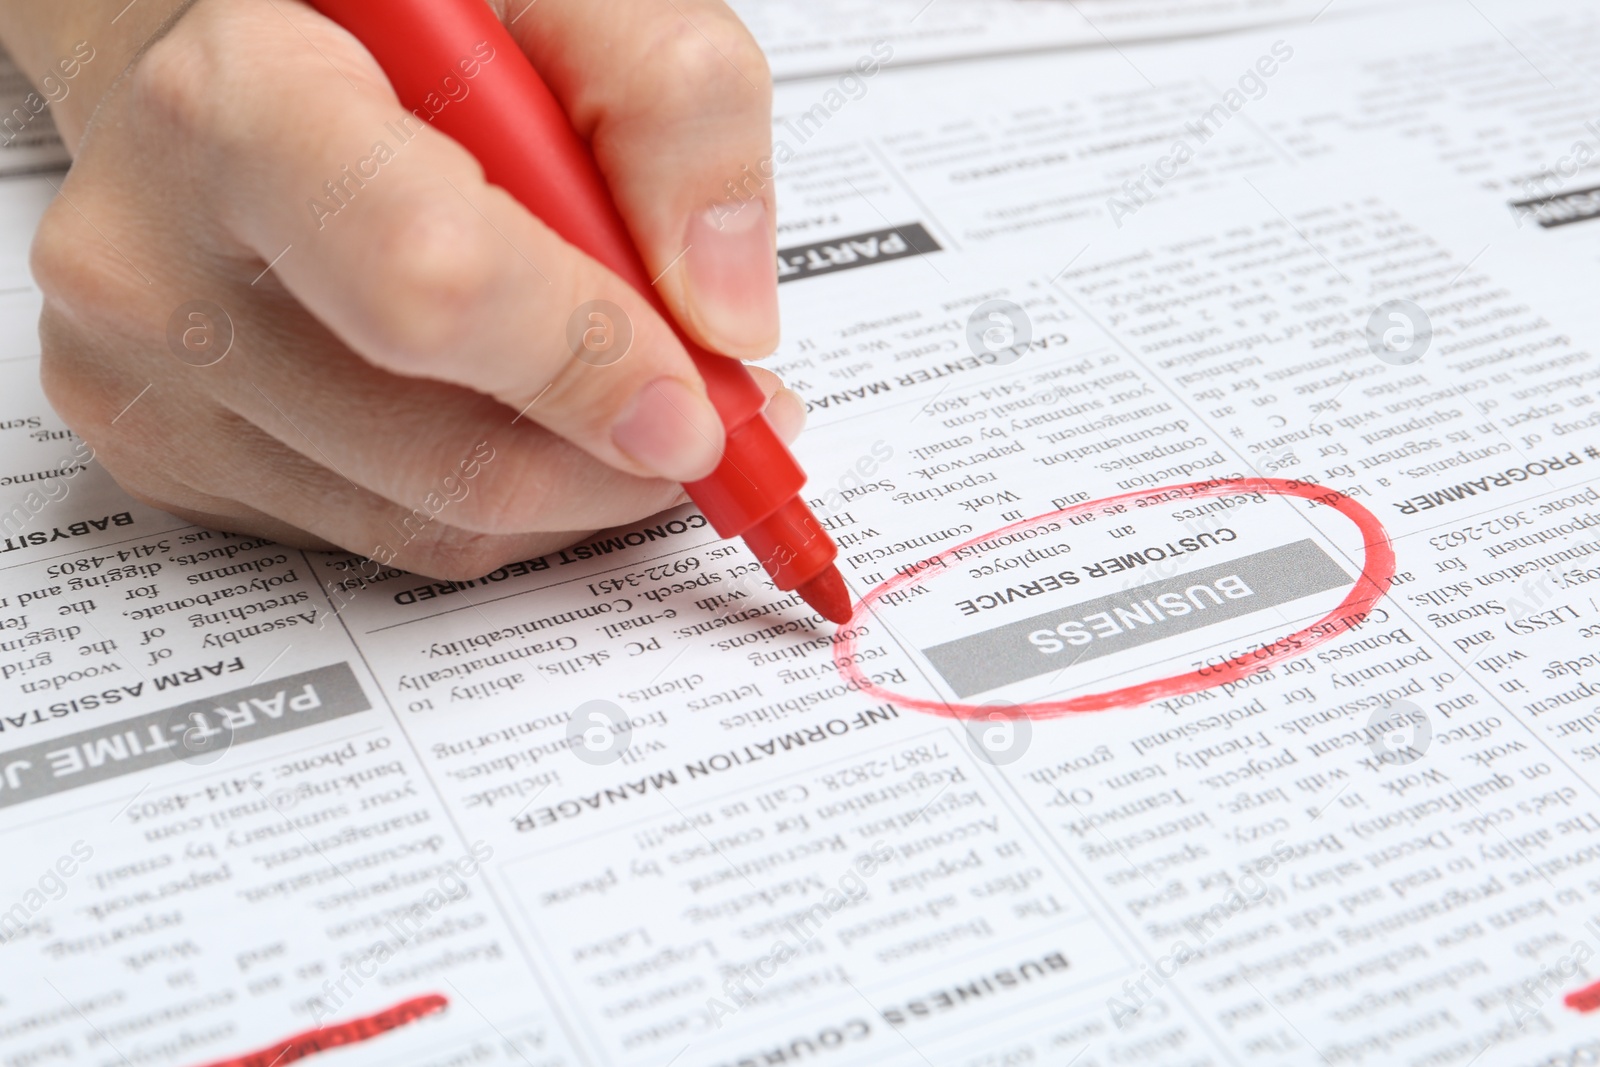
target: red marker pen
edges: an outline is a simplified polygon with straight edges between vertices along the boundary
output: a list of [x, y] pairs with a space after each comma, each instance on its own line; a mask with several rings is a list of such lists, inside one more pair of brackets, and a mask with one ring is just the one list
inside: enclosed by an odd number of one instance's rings
[[684, 487], [721, 537], [742, 536], [780, 590], [796, 592], [824, 617], [841, 624], [853, 614], [850, 596], [834, 563], [838, 549], [799, 495], [806, 477], [762, 413], [765, 397], [740, 361], [707, 352], [682, 332], [654, 287], [592, 157], [555, 98], [485, 0], [310, 0], [312, 6], [359, 38], [386, 73], [403, 106], [426, 115], [428, 96], [439, 94], [446, 77], [462, 80], [461, 62], [480, 58], [485, 43], [494, 50], [494, 61], [482, 64], [465, 99], [454, 99], [429, 121], [476, 156], [491, 183], [502, 187], [563, 238], [626, 280], [674, 327], [700, 373], [727, 431], [723, 460], [709, 476]]

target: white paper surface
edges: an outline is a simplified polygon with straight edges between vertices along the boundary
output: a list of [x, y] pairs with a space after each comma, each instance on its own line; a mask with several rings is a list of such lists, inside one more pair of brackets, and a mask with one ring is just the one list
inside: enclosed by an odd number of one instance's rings
[[1326, 0], [896, 0], [866, 5], [845, 0], [743, 0], [732, 5], [762, 44], [778, 81], [848, 69], [865, 48], [882, 39], [893, 46], [901, 64], [1020, 54], [1032, 51], [1107, 47], [1121, 43], [1218, 33], [1271, 23], [1304, 24], [1330, 14], [1334, 18], [1372, 6], [1371, 0], [1336, 0], [1337, 7]]
[[[1596, 981], [1600, 572], [1594, 201], [1596, 15], [1581, 4], [1478, 5], [1448, 1], [1179, 41], [858, 71], [884, 7], [828, 41], [858, 75], [794, 79], [779, 87], [775, 128], [785, 342], [772, 363], [811, 404], [799, 450], [857, 596], [906, 574], [839, 631], [768, 588], [741, 546], [720, 543], [690, 507], [464, 584], [442, 583], [193, 528], [124, 497], [38, 392], [25, 243], [52, 189], [38, 177], [0, 185], [0, 471], [0, 788], [1, 1063], [200, 1064], [230, 1060], [431, 996], [448, 1007], [325, 1056], [329, 1064], [739, 1065], [1568, 1064], [1600, 1055], [1596, 1017], [1563, 1002]], [[1394, 584], [1375, 604], [1347, 606], [1392, 549]], [[1148, 684], [1095, 713], [1039, 710]]]

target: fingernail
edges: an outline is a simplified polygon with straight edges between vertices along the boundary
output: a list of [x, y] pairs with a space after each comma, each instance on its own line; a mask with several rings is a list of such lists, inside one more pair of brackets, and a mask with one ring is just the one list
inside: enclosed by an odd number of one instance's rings
[[787, 444], [792, 444], [798, 437], [806, 424], [806, 412], [803, 400], [793, 391], [787, 388], [781, 388], [771, 397], [766, 408], [765, 414], [778, 436]]
[[720, 462], [724, 433], [720, 418], [708, 400], [698, 391], [678, 379], [662, 377], [645, 386], [613, 428], [612, 435], [616, 447], [657, 476], [679, 482], [695, 481], [708, 475]]
[[692, 216], [686, 232], [689, 312], [712, 347], [731, 355], [751, 358], [771, 353], [778, 341], [779, 329], [775, 251], [765, 202], [755, 199], [736, 206], [717, 206]]

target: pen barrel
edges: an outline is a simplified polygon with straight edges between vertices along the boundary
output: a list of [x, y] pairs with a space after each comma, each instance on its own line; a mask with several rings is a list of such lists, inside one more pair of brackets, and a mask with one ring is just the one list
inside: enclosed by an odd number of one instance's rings
[[[740, 361], [707, 351], [684, 334], [656, 290], [586, 143], [575, 132], [563, 108], [485, 0], [311, 0], [312, 6], [358, 38], [384, 70], [404, 108], [470, 150], [483, 167], [488, 181], [506, 190], [560, 236], [626, 280], [672, 325], [694, 362], [729, 435], [722, 462], [710, 477], [684, 486], [721, 537], [750, 535], [751, 546], [781, 588], [793, 588], [816, 572], [795, 576], [824, 553], [830, 563], [837, 550], [797, 497], [805, 481], [804, 473], [762, 414], [766, 398]], [[758, 545], [775, 539], [793, 515], [796, 502], [824, 542], [779, 552], [777, 559]]]

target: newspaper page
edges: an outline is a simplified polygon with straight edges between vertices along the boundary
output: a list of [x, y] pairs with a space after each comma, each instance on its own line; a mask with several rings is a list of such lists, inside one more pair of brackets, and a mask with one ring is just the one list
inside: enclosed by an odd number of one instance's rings
[[763, 46], [777, 81], [846, 71], [859, 55], [879, 41], [894, 47], [900, 64], [1078, 48], [1102, 48], [1124, 42], [1211, 34], [1271, 23], [1302, 23], [1325, 16], [1336, 18], [1373, 4], [1373, 0], [1340, 0], [1332, 10], [1326, 0], [896, 0], [867, 4], [843, 0], [736, 0], [733, 6]]
[[[726, 209], [776, 181], [785, 341], [771, 364], [806, 398], [812, 423], [797, 447], [860, 608], [839, 628], [769, 586], [741, 545], [721, 542], [691, 506], [465, 582], [433, 582], [358, 556], [314, 554], [190, 526], [125, 497], [39, 393], [24, 249], [50, 184], [24, 177], [0, 186], [0, 293], [16, 291], [0, 346], [0, 810], [9, 861], [0, 873], [0, 1063], [266, 1065], [318, 1054], [329, 1063], [655, 1067], [1366, 1064], [1553, 1066], [1600, 1057], [1600, 791], [1599, 431], [1594, 348], [1600, 15], [1581, 5], [1441, 1], [1200, 38], [897, 68], [892, 40], [866, 41], [847, 73], [791, 80], [778, 90], [771, 165], [730, 179]], [[471, 493], [493, 451], [442, 468], [416, 530]]]

